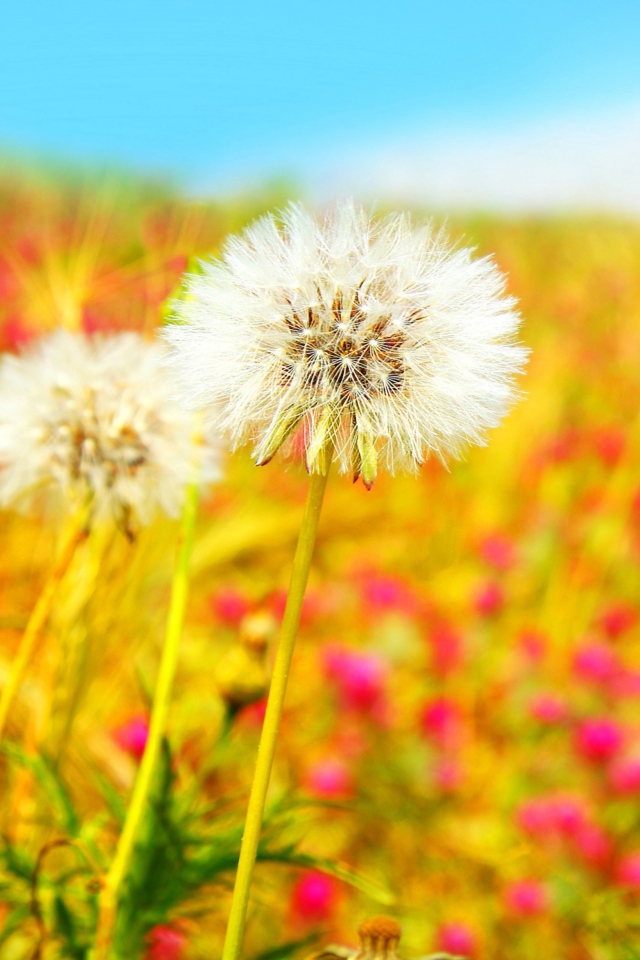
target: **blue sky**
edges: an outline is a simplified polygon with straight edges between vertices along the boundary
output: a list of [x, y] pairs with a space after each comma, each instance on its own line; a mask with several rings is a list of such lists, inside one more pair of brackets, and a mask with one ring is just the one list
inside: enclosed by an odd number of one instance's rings
[[512, 0], [372, 3], [326, 0], [319, 4], [204, 0], [111, 0], [107, 2], [14, 2], [4, 6], [0, 31], [0, 145], [8, 150], [80, 160], [108, 161], [213, 182], [241, 174], [293, 173], [321, 165], [323, 156], [341, 156], [414, 133], [427, 137], [460, 130], [502, 128], [640, 101], [640, 0], [539, 0], [525, 3]]

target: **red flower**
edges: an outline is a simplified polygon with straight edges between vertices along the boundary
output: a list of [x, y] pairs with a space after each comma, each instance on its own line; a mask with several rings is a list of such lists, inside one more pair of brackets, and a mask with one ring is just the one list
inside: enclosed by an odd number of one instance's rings
[[148, 945], [145, 955], [145, 960], [181, 960], [186, 942], [185, 936], [173, 927], [162, 925], [158, 925], [151, 930], [147, 938]]

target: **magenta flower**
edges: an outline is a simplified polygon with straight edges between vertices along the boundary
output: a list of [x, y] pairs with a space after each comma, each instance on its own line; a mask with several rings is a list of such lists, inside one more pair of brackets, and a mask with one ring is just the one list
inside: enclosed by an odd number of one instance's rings
[[335, 682], [338, 689], [340, 699], [343, 707], [356, 712], [379, 712], [383, 702], [387, 669], [386, 663], [378, 656], [347, 649], [339, 645], [331, 645], [324, 650], [324, 666], [327, 677]]
[[415, 613], [417, 607], [416, 600], [409, 585], [399, 577], [386, 575], [367, 574], [364, 578], [362, 584], [363, 601], [372, 612], [383, 611], [397, 611], [409, 615]]
[[309, 770], [307, 776], [307, 785], [310, 791], [319, 796], [326, 797], [333, 797], [346, 796], [351, 793], [353, 785], [353, 778], [346, 764], [339, 757], [329, 757], [314, 764]]
[[616, 761], [612, 766], [609, 772], [609, 781], [612, 789], [616, 794], [623, 795], [630, 795], [640, 792], [640, 756], [623, 757]]
[[318, 871], [311, 871], [300, 877], [294, 886], [291, 897], [291, 910], [294, 918], [305, 923], [314, 924], [328, 920], [335, 911], [338, 899], [338, 886], [334, 879]]
[[507, 887], [504, 893], [505, 904], [509, 912], [520, 917], [525, 917], [538, 915], [547, 911], [549, 904], [548, 894], [546, 889], [539, 881], [531, 879], [524, 879], [512, 883]]
[[551, 834], [571, 836], [588, 824], [588, 813], [585, 802], [582, 798], [565, 795], [557, 795], [534, 798], [522, 804], [518, 810], [516, 816], [518, 824], [527, 832], [536, 837], [543, 838]]
[[452, 954], [472, 958], [476, 953], [478, 944], [476, 936], [472, 929], [467, 925], [461, 922], [448, 922], [440, 926], [436, 935], [436, 949]]
[[640, 890], [640, 849], [629, 853], [620, 858], [616, 866], [615, 873], [615, 880], [618, 885], [632, 887]]
[[225, 623], [234, 626], [238, 626], [242, 620], [250, 611], [251, 606], [247, 598], [232, 586], [223, 587], [210, 598], [211, 608], [216, 616]]
[[613, 758], [623, 745], [624, 739], [624, 732], [620, 724], [614, 719], [607, 717], [593, 717], [585, 720], [577, 727], [575, 735], [575, 747], [577, 752], [583, 759], [593, 762], [605, 762]]
[[450, 748], [459, 744], [462, 732], [462, 719], [460, 707], [454, 700], [445, 696], [439, 696], [426, 703], [423, 708], [420, 715], [420, 726], [424, 735], [431, 740], [441, 749]]
[[581, 798], [563, 795], [552, 798], [551, 807], [554, 824], [560, 833], [567, 835], [572, 835], [587, 825], [588, 819], [588, 814], [585, 801]]
[[573, 662], [574, 673], [579, 677], [595, 683], [606, 684], [613, 680], [620, 671], [621, 665], [616, 652], [606, 644], [595, 641], [583, 643], [576, 651]]
[[147, 743], [149, 731], [148, 719], [146, 715], [141, 714], [133, 717], [112, 731], [111, 736], [118, 746], [135, 758], [138, 762], [142, 759]]
[[600, 866], [609, 860], [613, 849], [613, 845], [610, 839], [603, 829], [593, 824], [585, 824], [578, 829], [573, 837], [575, 848], [586, 862], [595, 866]]

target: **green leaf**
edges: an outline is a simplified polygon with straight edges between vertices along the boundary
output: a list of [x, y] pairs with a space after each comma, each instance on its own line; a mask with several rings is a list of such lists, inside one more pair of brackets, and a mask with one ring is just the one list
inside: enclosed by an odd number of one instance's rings
[[48, 758], [42, 755], [29, 755], [19, 746], [10, 742], [0, 743], [0, 748], [11, 760], [32, 771], [45, 796], [55, 808], [60, 818], [62, 827], [72, 836], [77, 836], [80, 828], [80, 820], [70, 795], [65, 784], [60, 775]]

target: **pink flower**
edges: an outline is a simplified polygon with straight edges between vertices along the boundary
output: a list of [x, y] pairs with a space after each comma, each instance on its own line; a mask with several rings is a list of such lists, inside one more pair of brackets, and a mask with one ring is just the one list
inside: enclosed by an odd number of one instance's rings
[[318, 871], [312, 871], [306, 873], [298, 879], [293, 888], [291, 899], [291, 909], [294, 917], [306, 923], [313, 924], [328, 920], [335, 911], [338, 899], [338, 889], [336, 881], [332, 878]]
[[516, 813], [516, 819], [519, 826], [527, 832], [535, 836], [543, 837], [547, 835], [551, 829], [555, 826], [551, 804], [547, 798], [536, 798], [525, 802], [519, 807]]
[[480, 545], [480, 552], [483, 559], [497, 570], [504, 571], [513, 566], [516, 560], [516, 550], [515, 545], [512, 540], [501, 534], [495, 533], [484, 538]]
[[622, 747], [624, 739], [624, 733], [619, 723], [613, 719], [606, 717], [593, 717], [585, 720], [577, 726], [575, 737], [575, 745], [577, 753], [585, 759], [594, 762], [604, 762], [611, 759]]
[[640, 756], [622, 758], [616, 761], [612, 766], [609, 772], [609, 781], [613, 791], [617, 794], [622, 795], [630, 795], [640, 792]]
[[551, 802], [554, 823], [559, 832], [568, 835], [572, 835], [587, 825], [588, 818], [587, 811], [585, 802], [580, 798], [568, 796], [556, 796]]
[[634, 887], [640, 890], [640, 850], [631, 852], [620, 858], [616, 866], [615, 873], [615, 880], [618, 885]]
[[591, 864], [598, 866], [609, 860], [613, 849], [612, 843], [605, 831], [593, 824], [584, 824], [574, 834], [573, 841], [577, 850], [584, 860]]
[[137, 715], [116, 728], [112, 731], [111, 736], [118, 746], [139, 761], [141, 760], [145, 750], [148, 738], [149, 731], [148, 718], [144, 715]]
[[637, 611], [628, 604], [621, 602], [613, 603], [604, 610], [599, 619], [600, 625], [607, 636], [611, 639], [616, 639], [622, 634], [634, 626], [637, 620]]
[[581, 798], [564, 795], [558, 796], [540, 797], [527, 801], [521, 805], [516, 814], [519, 825], [530, 834], [543, 838], [547, 836], [552, 832], [563, 835], [572, 835], [588, 823], [587, 806]]
[[575, 673], [584, 679], [597, 683], [605, 684], [609, 682], [619, 673], [621, 666], [615, 651], [605, 644], [594, 641], [583, 643], [576, 651], [573, 663]]
[[249, 613], [251, 606], [247, 598], [233, 587], [229, 586], [220, 589], [216, 594], [212, 596], [210, 601], [212, 609], [217, 617], [224, 622], [232, 626], [238, 626], [244, 617]]
[[307, 773], [307, 785], [311, 792], [324, 797], [330, 797], [345, 796], [351, 793], [353, 785], [353, 778], [349, 770], [341, 759], [333, 757], [329, 757], [313, 765]]
[[478, 945], [476, 935], [469, 926], [460, 922], [449, 922], [440, 926], [436, 934], [436, 948], [441, 951], [470, 958], [476, 954]]
[[475, 608], [479, 615], [487, 617], [498, 613], [504, 605], [505, 599], [503, 589], [500, 584], [494, 581], [488, 581], [480, 587], [476, 593], [474, 599]]
[[531, 879], [525, 879], [511, 883], [504, 892], [505, 905], [510, 912], [521, 917], [538, 915], [545, 912], [549, 905], [547, 890], [539, 881]]
[[560, 723], [566, 719], [568, 714], [568, 709], [564, 699], [553, 693], [542, 692], [534, 696], [529, 703], [529, 713], [532, 718], [542, 723], [552, 725]]
[[187, 941], [184, 935], [174, 928], [163, 925], [158, 925], [151, 930], [147, 938], [147, 949], [145, 953], [145, 960], [181, 960], [182, 954]]
[[450, 748], [458, 744], [461, 738], [462, 726], [462, 718], [460, 708], [455, 701], [445, 696], [440, 696], [432, 699], [425, 704], [420, 715], [420, 724], [423, 734], [430, 739], [441, 749]]
[[378, 611], [397, 610], [403, 613], [410, 614], [414, 613], [416, 609], [416, 602], [410, 587], [403, 580], [398, 577], [371, 574], [364, 577], [362, 587], [363, 601], [372, 612]]
[[385, 662], [377, 656], [350, 650], [339, 645], [329, 645], [324, 652], [324, 666], [327, 677], [335, 681], [343, 707], [358, 712], [368, 712], [379, 711], [383, 701], [387, 669]]

